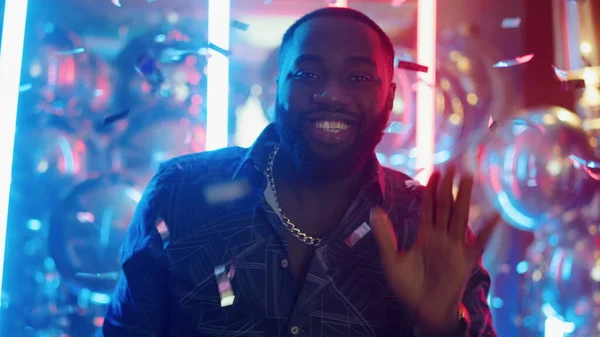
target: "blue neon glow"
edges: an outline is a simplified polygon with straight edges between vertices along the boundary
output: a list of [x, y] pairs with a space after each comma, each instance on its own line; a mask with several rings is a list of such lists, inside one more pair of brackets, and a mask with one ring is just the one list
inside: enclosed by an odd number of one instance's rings
[[3, 121], [0, 131], [0, 297], [2, 294], [2, 286], [6, 240], [10, 188], [11, 184], [14, 143], [21, 71], [28, 0], [6, 0], [3, 23], [3, 29], [0, 50], [0, 94], [2, 98]]

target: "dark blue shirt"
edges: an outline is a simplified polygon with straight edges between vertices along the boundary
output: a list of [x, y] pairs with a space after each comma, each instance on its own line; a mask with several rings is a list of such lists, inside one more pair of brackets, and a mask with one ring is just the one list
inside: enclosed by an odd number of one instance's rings
[[[418, 336], [420, 331], [386, 284], [372, 233], [366, 231], [370, 208], [379, 204], [387, 210], [396, 228], [399, 249], [408, 249], [415, 241], [417, 231], [420, 191], [406, 175], [380, 166], [374, 157], [369, 169], [370, 177], [344, 217], [337, 231], [324, 239], [315, 252], [305, 281], [299, 286], [289, 270], [285, 229], [271, 201], [265, 172], [268, 156], [278, 138], [270, 124], [250, 149], [235, 147], [189, 155], [173, 159], [164, 164], [148, 186], [135, 214], [122, 250], [122, 272], [104, 323], [104, 337], [162, 336], [268, 336], [355, 337], [362, 336]], [[496, 337], [486, 299], [490, 284], [488, 273], [480, 265], [473, 271], [462, 301], [470, 313], [470, 323], [462, 336]], [[222, 305], [222, 294], [235, 296], [232, 305]], [[230, 284], [217, 284], [223, 278]], [[222, 270], [225, 274], [216, 274], [214, 270]]]

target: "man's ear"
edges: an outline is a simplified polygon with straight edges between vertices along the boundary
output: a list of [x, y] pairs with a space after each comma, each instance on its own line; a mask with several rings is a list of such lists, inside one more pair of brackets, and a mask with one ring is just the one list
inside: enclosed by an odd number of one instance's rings
[[386, 107], [390, 112], [393, 108], [394, 101], [395, 99], [396, 87], [396, 83], [392, 82], [390, 85], [388, 97], [387, 98]]

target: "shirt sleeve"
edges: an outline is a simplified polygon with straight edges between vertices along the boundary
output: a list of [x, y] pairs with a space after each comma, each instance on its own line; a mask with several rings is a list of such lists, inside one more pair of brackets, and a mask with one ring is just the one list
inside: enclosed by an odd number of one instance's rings
[[466, 308], [469, 316], [466, 336], [471, 337], [498, 337], [493, 326], [491, 313], [487, 301], [488, 294], [490, 289], [491, 280], [488, 272], [482, 267], [480, 259], [469, 280], [463, 298], [463, 304]]
[[163, 200], [163, 179], [164, 173], [162, 169], [152, 179], [137, 207], [121, 250], [122, 270], [104, 321], [102, 331], [103, 337], [142, 337], [167, 336], [169, 312], [167, 306], [169, 296], [167, 283], [168, 277], [167, 265], [163, 247], [163, 241], [157, 227], [161, 214], [161, 209], [166, 204]]

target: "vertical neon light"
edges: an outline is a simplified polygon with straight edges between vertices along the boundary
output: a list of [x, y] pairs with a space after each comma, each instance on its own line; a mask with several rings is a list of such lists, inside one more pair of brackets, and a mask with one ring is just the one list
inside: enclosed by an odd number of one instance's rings
[[329, 1], [329, 7], [347, 7], [347, 0], [336, 0], [334, 1]]
[[416, 115], [416, 145], [417, 149], [416, 168], [422, 170], [415, 178], [422, 184], [426, 184], [433, 170], [435, 149], [434, 147], [435, 131], [435, 94], [436, 72], [436, 22], [437, 0], [419, 0], [417, 12], [417, 63], [428, 66], [429, 70], [426, 74], [422, 74], [422, 80], [418, 82], [417, 86]]
[[[208, 60], [207, 69], [207, 95], [206, 150], [214, 150], [228, 146], [229, 82], [229, 57], [211, 49], [211, 56]], [[230, 47], [230, 20], [231, 0], [209, 0], [208, 9], [208, 39], [210, 43], [220, 48], [228, 51]]]
[[3, 30], [0, 51], [0, 94], [2, 98], [3, 121], [0, 130], [0, 297], [2, 294], [2, 287], [8, 216], [9, 199], [11, 182], [15, 132], [18, 103], [25, 30], [28, 0], [6, 0], [3, 23]]

